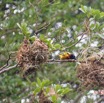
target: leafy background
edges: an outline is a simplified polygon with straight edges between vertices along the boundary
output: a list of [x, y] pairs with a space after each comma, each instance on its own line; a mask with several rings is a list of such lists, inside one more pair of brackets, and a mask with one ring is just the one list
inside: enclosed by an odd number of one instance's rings
[[[94, 48], [98, 47], [101, 48], [104, 43], [104, 8], [104, 4], [103, 0], [47, 0], [1, 0], [0, 3], [0, 67], [1, 67], [7, 63], [7, 59], [9, 58], [9, 54], [17, 51], [24, 38], [24, 34], [27, 34], [31, 40], [35, 36], [39, 38], [45, 42], [49, 47], [50, 51], [50, 59], [59, 59], [58, 55], [59, 55], [60, 52], [67, 51], [73, 53], [77, 56], [77, 60], [82, 58], [81, 51], [82, 51], [86, 48]], [[61, 92], [59, 93], [61, 100], [67, 101], [74, 100], [79, 93], [77, 90], [79, 86], [79, 81], [76, 75], [76, 69], [77, 63], [71, 63], [67, 62], [69, 63], [46, 63], [48, 64], [41, 65], [32, 78], [32, 80], [26, 80], [21, 77], [20, 68], [15, 68], [5, 73], [1, 74], [0, 75], [0, 102], [3, 103], [20, 103], [23, 98], [27, 98], [28, 96], [31, 92], [35, 92], [34, 96], [35, 95], [44, 87], [50, 88], [51, 85], [54, 88], [58, 87], [59, 88], [55, 91], [60, 90]], [[13, 58], [9, 61], [9, 64], [12, 65], [16, 64], [14, 56], [16, 54], [13, 54]], [[86, 30], [90, 30], [84, 35], [83, 40], [79, 41], [80, 38], [82, 33], [88, 31]], [[51, 97], [52, 101], [57, 102], [58, 102], [55, 97]], [[63, 88], [60, 86], [64, 86], [65, 84], [66, 88]], [[34, 99], [35, 103], [37, 102], [35, 97]], [[36, 90], [36, 88], [39, 88], [40, 86], [41, 88]], [[42, 83], [45, 84], [41, 87]], [[94, 103], [92, 102], [87, 102], [90, 103]], [[37, 84], [38, 86], [35, 85]], [[48, 87], [47, 86], [48, 83]]]

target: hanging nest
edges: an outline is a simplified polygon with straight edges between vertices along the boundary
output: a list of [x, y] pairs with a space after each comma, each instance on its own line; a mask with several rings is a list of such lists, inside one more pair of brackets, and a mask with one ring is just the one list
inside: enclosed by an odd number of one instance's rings
[[38, 68], [39, 65], [47, 61], [48, 57], [48, 53], [49, 55], [48, 51], [48, 47], [45, 43], [38, 39], [37, 39], [32, 43], [30, 43], [30, 41], [26, 39], [25, 38], [17, 53], [17, 55], [16, 59], [18, 63], [18, 64], [22, 69], [23, 74], [29, 73], [30, 71], [30, 73], [37, 68]]
[[77, 75], [79, 79], [81, 82], [82, 87], [84, 87], [88, 89], [94, 89], [96, 87], [100, 88], [104, 88], [104, 55], [95, 55], [97, 56], [92, 56], [87, 59], [87, 61], [83, 62], [82, 63], [78, 65], [77, 70]]

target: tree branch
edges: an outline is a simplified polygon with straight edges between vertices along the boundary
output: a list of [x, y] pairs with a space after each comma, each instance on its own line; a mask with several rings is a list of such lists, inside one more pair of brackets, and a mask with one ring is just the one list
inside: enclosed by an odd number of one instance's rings
[[80, 39], [75, 43], [70, 46], [69, 46], [63, 49], [67, 49], [72, 47], [79, 43], [83, 38], [84, 35], [87, 34], [88, 31], [84, 32], [83, 32], [79, 35], [82, 35]]
[[[73, 59], [61, 60], [57, 60], [51, 59], [53, 60], [47, 60], [47, 63], [51, 62], [55, 63], [56, 62], [62, 62], [60, 63], [65, 62], [74, 62], [85, 63], [87, 61], [78, 61]], [[15, 65], [8, 67], [6, 67], [0, 70], [0, 74], [1, 74], [10, 70], [18, 66], [18, 64], [15, 64]], [[29, 67], [34, 67], [35, 65], [31, 66]]]
[[1, 74], [14, 68], [17, 67], [18, 64], [16, 64], [7, 68], [5, 68], [1, 70], [0, 69], [0, 74]]
[[76, 62], [85, 63], [87, 61], [78, 61], [74, 59], [70, 59], [62, 60], [57, 60], [53, 59], [51, 60], [46, 61], [49, 62]]
[[5, 68], [6, 68], [10, 65], [9, 62], [11, 58], [11, 55], [15, 53], [13, 52], [11, 53], [10, 53], [5, 65], [1, 67], [0, 66], [0, 71]]

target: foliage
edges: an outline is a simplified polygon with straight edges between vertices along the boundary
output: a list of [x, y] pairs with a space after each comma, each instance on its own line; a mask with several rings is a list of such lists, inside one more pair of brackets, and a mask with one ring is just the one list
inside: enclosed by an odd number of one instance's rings
[[37, 81], [32, 83], [33, 87], [34, 89], [35, 87], [34, 91], [33, 91], [35, 96], [41, 92], [42, 91], [43, 91], [45, 96], [48, 97], [49, 95], [49, 99], [53, 101], [55, 103], [59, 103], [59, 101], [60, 101], [62, 96], [63, 96], [70, 91], [72, 91], [70, 89], [66, 87], [62, 87], [61, 85], [56, 85], [50, 86], [51, 82], [49, 80], [45, 80], [41, 81], [38, 77], [37, 80]]
[[[103, 47], [104, 41], [104, 9], [103, 4], [104, 4], [103, 0], [84, 0], [86, 1], [80, 0], [1, 0], [0, 3], [0, 60], [0, 68], [7, 63], [10, 65], [9, 66], [16, 64], [15, 60], [16, 56], [16, 52], [20, 46], [23, 41], [24, 37], [28, 38], [32, 42], [37, 38], [38, 38], [47, 44], [49, 49], [50, 55], [49, 59], [59, 59], [58, 54], [64, 51], [73, 53], [76, 55], [78, 60], [81, 60], [84, 56], [92, 54], [93, 52], [97, 52]], [[19, 67], [13, 69], [0, 75], [0, 102], [5, 103], [20, 103], [23, 98], [27, 98], [32, 92], [34, 94], [35, 98], [40, 91], [45, 89], [45, 95], [47, 96], [50, 87], [54, 88], [59, 96], [59, 100], [69, 101], [73, 99], [74, 100], [79, 93], [77, 89], [78, 89], [80, 83], [76, 75], [76, 69], [77, 63], [73, 62], [55, 63], [49, 63], [43, 64], [39, 66], [35, 73], [33, 72], [34, 77], [28, 77], [24, 80], [21, 76], [21, 71]], [[56, 103], [57, 100], [55, 96], [50, 96], [49, 99]], [[12, 54], [11, 59], [8, 61], [9, 55]], [[62, 87], [63, 84], [67, 87]], [[84, 50], [88, 52], [83, 53]]]

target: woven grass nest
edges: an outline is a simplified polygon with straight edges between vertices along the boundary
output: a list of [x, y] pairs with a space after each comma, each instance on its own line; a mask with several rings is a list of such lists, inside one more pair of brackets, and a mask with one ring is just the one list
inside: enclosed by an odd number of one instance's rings
[[95, 58], [96, 59], [91, 58], [93, 59], [89, 58], [91, 59], [87, 59], [87, 61], [78, 65], [77, 70], [77, 75], [79, 79], [81, 82], [82, 87], [84, 87], [88, 89], [100, 88], [104, 88], [104, 53], [103, 55], [98, 61], [99, 56], [100, 55], [97, 55], [98, 57], [94, 56]]
[[18, 64], [22, 69], [23, 74], [24, 74], [28, 71], [31, 70], [29, 71], [34, 70], [36, 69], [34, 68], [38, 68], [39, 65], [47, 61], [48, 57], [48, 53], [49, 55], [48, 51], [48, 47], [45, 43], [38, 39], [36, 39], [33, 43], [29, 43], [31, 42], [27, 39], [24, 39], [23, 42], [20, 47], [17, 53], [17, 55], [16, 59], [18, 63]]

